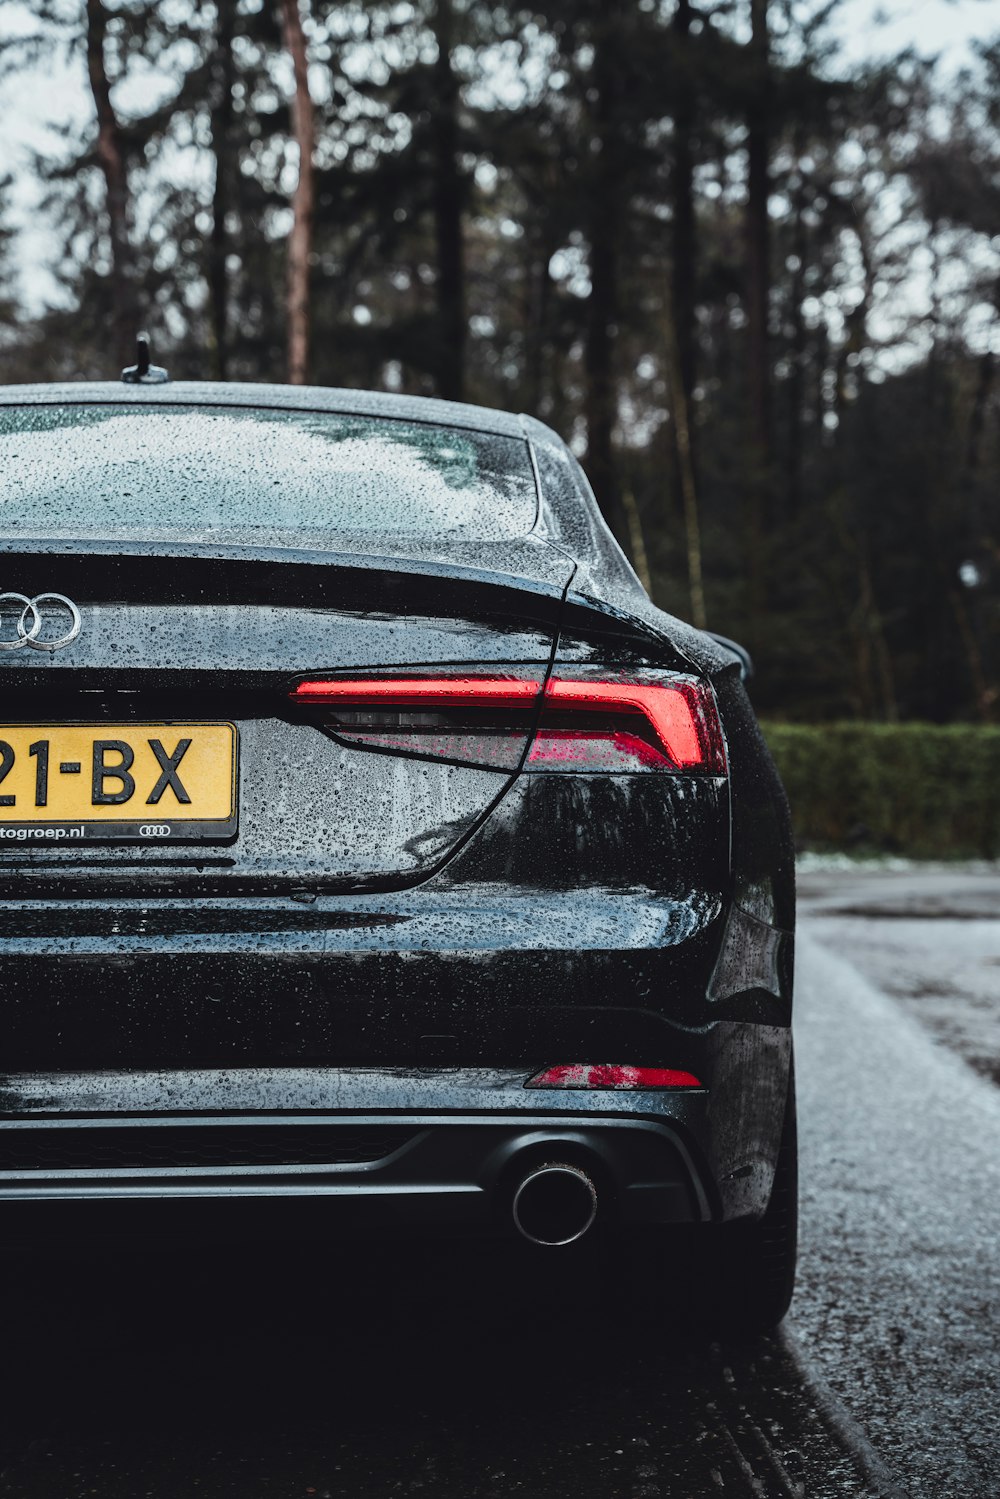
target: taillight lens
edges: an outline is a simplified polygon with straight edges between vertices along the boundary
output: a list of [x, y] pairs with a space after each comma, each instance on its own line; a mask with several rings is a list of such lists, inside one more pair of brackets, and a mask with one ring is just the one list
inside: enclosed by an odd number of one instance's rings
[[726, 771], [724, 743], [712, 688], [697, 679], [642, 672], [613, 676], [588, 672], [573, 676], [560, 672], [548, 681], [540, 721], [527, 761], [528, 769], [644, 770], [695, 771], [724, 775]]
[[531, 771], [689, 771], [720, 775], [726, 774], [725, 748], [712, 689], [697, 679], [644, 671], [624, 675], [585, 669], [575, 672], [558, 670], [544, 686], [538, 676], [447, 675], [301, 681], [289, 696], [298, 704], [319, 709], [322, 725], [340, 739], [375, 748], [512, 770], [523, 763]]
[[525, 1086], [535, 1088], [642, 1090], [657, 1089], [702, 1088], [700, 1080], [688, 1071], [654, 1067], [605, 1063], [601, 1064], [574, 1063], [552, 1066], [535, 1075], [526, 1082]]
[[430, 676], [302, 681], [290, 695], [294, 702], [321, 709], [321, 722], [336, 738], [368, 747], [512, 771], [521, 765], [537, 715], [542, 686], [538, 675], [525, 676]]

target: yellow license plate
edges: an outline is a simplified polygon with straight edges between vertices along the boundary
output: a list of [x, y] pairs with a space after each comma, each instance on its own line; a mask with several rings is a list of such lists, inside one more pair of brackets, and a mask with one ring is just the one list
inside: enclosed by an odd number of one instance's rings
[[237, 765], [237, 731], [232, 723], [68, 723], [0, 724], [0, 846], [67, 846], [94, 841], [219, 840], [234, 837], [237, 829], [236, 775]]

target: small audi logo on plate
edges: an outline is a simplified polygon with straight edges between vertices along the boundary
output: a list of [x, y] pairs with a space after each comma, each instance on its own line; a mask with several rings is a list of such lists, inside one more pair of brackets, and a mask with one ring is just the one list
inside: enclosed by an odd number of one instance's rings
[[0, 651], [11, 651], [27, 646], [36, 650], [52, 652], [71, 644], [80, 633], [82, 623], [79, 609], [69, 598], [57, 593], [43, 593], [31, 598], [16, 592], [0, 592]]

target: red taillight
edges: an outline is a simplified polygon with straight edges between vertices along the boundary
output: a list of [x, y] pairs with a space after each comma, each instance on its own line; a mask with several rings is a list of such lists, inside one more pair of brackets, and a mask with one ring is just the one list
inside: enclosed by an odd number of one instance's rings
[[294, 703], [322, 709], [324, 726], [342, 739], [374, 747], [511, 769], [523, 760], [529, 770], [629, 771], [676, 770], [726, 774], [725, 749], [712, 689], [696, 679], [644, 672], [628, 675], [590, 671], [556, 672], [543, 687], [538, 677], [447, 675], [301, 681], [290, 695]]
[[388, 708], [444, 708], [521, 706], [537, 697], [542, 684], [537, 680], [457, 676], [449, 677], [386, 678], [357, 680], [341, 679], [306, 681], [299, 684], [290, 695], [298, 703], [349, 708], [369, 707]]
[[541, 678], [530, 674], [476, 676], [464, 674], [348, 679], [311, 680], [300, 683], [290, 695], [295, 702], [320, 710], [321, 723], [329, 732], [352, 745], [510, 771], [520, 767], [530, 740], [542, 687]]
[[528, 758], [528, 765], [533, 770], [604, 770], [611, 771], [660, 769], [669, 768], [670, 762], [659, 749], [637, 734], [612, 728], [594, 729], [551, 728], [543, 723], [534, 739]]
[[555, 1065], [530, 1078], [524, 1086], [539, 1088], [642, 1090], [650, 1089], [702, 1088], [702, 1083], [692, 1074], [685, 1071], [664, 1068], [614, 1064], [592, 1064], [579, 1063]]
[[527, 764], [555, 766], [562, 758], [571, 769], [575, 759], [579, 769], [582, 746], [572, 740], [582, 732], [572, 723], [575, 716], [587, 714], [599, 732], [590, 736], [604, 743], [591, 746], [597, 760], [591, 768], [617, 768], [599, 763], [612, 749], [629, 754], [638, 762], [621, 768], [636, 769], [668, 768], [726, 774], [725, 752], [713, 694], [707, 685], [694, 679], [647, 681], [563, 677], [557, 674], [547, 683], [541, 720]]

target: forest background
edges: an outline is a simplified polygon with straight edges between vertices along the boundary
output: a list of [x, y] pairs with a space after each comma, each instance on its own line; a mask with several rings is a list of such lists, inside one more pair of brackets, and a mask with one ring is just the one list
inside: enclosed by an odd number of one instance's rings
[[913, 50], [877, 63], [845, 59], [836, 39], [836, 0], [549, 0], [536, 6], [429, 0], [363, 4], [306, 0], [34, 0], [0, 47], [0, 71], [53, 68], [75, 54], [85, 65], [92, 123], [32, 162], [53, 234], [51, 305], [25, 310], [16, 282], [11, 177], [0, 178], [0, 376], [4, 381], [107, 378], [132, 361], [140, 325], [174, 377], [311, 382], [432, 394], [532, 412], [553, 425], [579, 452], [608, 519], [654, 599], [665, 609], [745, 642], [755, 657], [757, 708], [778, 719], [996, 723], [1000, 710], [1000, 39], [976, 45], [967, 67], [946, 72]]

